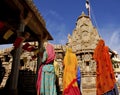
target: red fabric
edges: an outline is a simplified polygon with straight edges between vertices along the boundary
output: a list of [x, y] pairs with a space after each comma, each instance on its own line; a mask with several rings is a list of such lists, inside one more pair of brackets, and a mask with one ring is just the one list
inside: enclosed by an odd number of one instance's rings
[[25, 51], [26, 50], [30, 52], [36, 48], [28, 43], [27, 43], [22, 47]]
[[30, 52], [34, 50], [35, 49], [34, 46], [31, 46], [26, 49], [26, 50]]
[[40, 95], [40, 91], [41, 81], [42, 69], [44, 65], [40, 65], [42, 66], [39, 68], [37, 80], [36, 87], [37, 91], [37, 95]]
[[34, 60], [38, 57], [35, 55], [33, 57], [32, 55], [32, 60]]
[[71, 85], [67, 86], [69, 87], [64, 90], [63, 95], [81, 95], [80, 90], [78, 87], [72, 85], [78, 80], [76, 79], [75, 79], [69, 84]]
[[5, 26], [4, 23], [0, 21], [0, 29], [1, 29]]
[[25, 43], [27, 44], [23, 45], [23, 49], [26, 50], [27, 50], [27, 48], [31, 45], [29, 43]]
[[17, 48], [18, 48], [23, 41], [23, 38], [22, 37], [18, 37], [13, 44], [14, 47]]
[[69, 91], [64, 92], [64, 94], [62, 95], [81, 95], [81, 94], [78, 87], [71, 86], [69, 89]]

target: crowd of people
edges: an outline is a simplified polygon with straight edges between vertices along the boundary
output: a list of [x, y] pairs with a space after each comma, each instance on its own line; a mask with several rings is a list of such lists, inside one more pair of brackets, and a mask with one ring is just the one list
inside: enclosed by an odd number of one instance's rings
[[[59, 73], [55, 73], [59, 70], [59, 67], [53, 64], [55, 64], [56, 63], [55, 58], [56, 58], [54, 48], [50, 43], [46, 41], [45, 43], [44, 41], [44, 49], [42, 61], [41, 65], [38, 72], [37, 85], [36, 83], [37, 89], [37, 95], [59, 95], [59, 90], [57, 84], [58, 86], [57, 82], [58, 84], [57, 75]], [[76, 55], [73, 52], [72, 54], [72, 49], [70, 48], [68, 48], [65, 55], [63, 63], [64, 67], [63, 80], [63, 95], [81, 95], [81, 92], [78, 85], [77, 78], [77, 68], [78, 64]]]
[[[116, 79], [113, 67], [112, 65], [111, 56], [109, 53], [110, 52], [112, 53], [108, 46], [106, 46], [104, 40], [102, 39], [100, 39], [94, 51], [93, 56], [93, 57], [96, 62], [97, 67], [96, 68], [96, 95], [119, 95], [119, 93], [116, 82]], [[59, 67], [56, 60], [56, 56], [54, 48], [52, 44], [47, 41], [45, 41], [43, 47], [43, 51], [42, 60], [37, 74], [37, 78], [36, 85], [37, 95], [59, 95], [59, 85], [58, 81], [59, 71]], [[63, 61], [63, 88], [62, 95], [82, 95], [81, 86], [81, 77], [80, 68], [78, 65], [76, 54], [72, 52], [72, 48], [71, 47], [67, 47], [65, 55]], [[14, 44], [14, 47], [17, 48], [24, 39], [21, 37], [16, 40]], [[26, 32], [24, 36], [25, 40], [26, 39], [30, 36], [29, 33]], [[27, 46], [23, 46], [23, 49], [26, 49], [26, 47]], [[2, 63], [0, 60], [0, 64], [3, 64]], [[0, 65], [0, 69], [1, 68], [3, 67]], [[0, 77], [0, 83], [1, 81], [2, 77], [1, 79]], [[28, 47], [27, 49], [30, 50]], [[2, 74], [0, 75], [1, 77], [2, 75]], [[19, 41], [20, 43], [18, 43]]]
[[[102, 39], [100, 39], [94, 51], [93, 57], [96, 62], [97, 67], [96, 68], [96, 95], [119, 95], [118, 87], [117, 87], [115, 75], [112, 64], [111, 57], [109, 53], [110, 52], [112, 53], [108, 46], [106, 46], [104, 40]], [[44, 46], [44, 50], [42, 62], [38, 72], [37, 85], [37, 95], [59, 95], [59, 92], [57, 91], [55, 69], [54, 65], [55, 55], [54, 47], [49, 43], [47, 42], [45, 42]], [[63, 68], [64, 66], [63, 73], [63, 88], [62, 95], [82, 95], [82, 92], [80, 87], [81, 81], [81, 76], [80, 69], [78, 65], [76, 54], [72, 52], [72, 48], [68, 47], [65, 54], [63, 62]]]

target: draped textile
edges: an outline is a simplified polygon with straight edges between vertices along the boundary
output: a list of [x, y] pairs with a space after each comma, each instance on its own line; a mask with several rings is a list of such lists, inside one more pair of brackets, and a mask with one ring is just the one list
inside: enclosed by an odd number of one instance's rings
[[107, 92], [107, 93], [102, 94], [105, 95], [119, 95], [119, 93], [116, 83], [114, 86], [114, 90], [113, 88], [112, 90]]
[[5, 26], [4, 22], [0, 21], [0, 30]]
[[[45, 93], [53, 93], [51, 94], [47, 94], [50, 95], [56, 95], [56, 88], [54, 83], [55, 79], [55, 76], [54, 69], [53, 65], [52, 65], [54, 61], [55, 55], [54, 49], [52, 45], [48, 43], [46, 47], [45, 53], [44, 54], [43, 59], [45, 59], [41, 66], [40, 67], [38, 72], [38, 76], [36, 85], [37, 91], [37, 95], [42, 95], [40, 94], [44, 95], [48, 95]], [[51, 89], [47, 89], [51, 87], [55, 87], [50, 90]], [[51, 78], [48, 77], [52, 76], [51, 77]], [[51, 65], [53, 66], [48, 66]], [[48, 80], [47, 82], [45, 81]], [[49, 76], [48, 74], [49, 72]], [[47, 84], [47, 88], [46, 87]]]
[[19, 37], [17, 38], [16, 38], [15, 42], [13, 44], [14, 48], [18, 48], [22, 43], [22, 41], [23, 43], [25, 39], [23, 37]]
[[72, 54], [72, 49], [70, 48], [68, 48], [65, 55], [63, 65], [64, 65], [63, 80], [63, 95], [80, 95], [80, 91], [77, 84], [77, 79], [76, 74], [77, 76], [77, 59], [75, 54], [73, 52]]
[[54, 48], [52, 44], [48, 43], [46, 47], [47, 55], [48, 55], [47, 59], [45, 63], [47, 64], [52, 61], [54, 61], [55, 55], [55, 53]]
[[54, 66], [50, 64], [46, 65], [44, 65], [42, 69], [42, 73], [41, 86], [40, 92], [41, 94], [39, 95], [57, 95], [56, 91], [55, 80], [55, 73]]
[[40, 91], [41, 79], [42, 71], [43, 65], [41, 65], [38, 71], [38, 76], [36, 86], [37, 91], [37, 95], [40, 95]]
[[97, 64], [96, 73], [97, 74], [96, 81], [97, 95], [101, 95], [108, 92], [109, 91], [111, 91], [114, 87], [116, 81], [115, 79], [114, 72], [113, 70], [111, 61], [109, 53], [109, 48], [106, 46], [105, 45], [104, 40], [100, 39], [102, 40], [99, 40], [98, 44], [94, 51], [93, 57], [95, 60]]
[[77, 72], [77, 80], [78, 86], [80, 89], [81, 85], [81, 71], [79, 66], [78, 65]]
[[[23, 37], [19, 37], [17, 38], [16, 38], [15, 42], [13, 44], [14, 48], [18, 48], [21, 44], [22, 45], [25, 40], [25, 38]], [[26, 50], [30, 52], [34, 50], [35, 50], [35, 46], [28, 44], [30, 43], [25, 43], [22, 47], [22, 49]]]

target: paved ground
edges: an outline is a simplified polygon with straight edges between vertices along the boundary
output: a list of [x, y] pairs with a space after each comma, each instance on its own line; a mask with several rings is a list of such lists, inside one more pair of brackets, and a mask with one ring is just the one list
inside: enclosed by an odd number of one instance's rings
[[[21, 94], [23, 93], [19, 94], [21, 93], [17, 94], [19, 93], [16, 94], [14, 91], [10, 91], [2, 90], [1, 88], [0, 93], [0, 95], [37, 95], [34, 93], [35, 94], [29, 93]], [[82, 95], [96, 95], [96, 89], [83, 89], [82, 91]], [[58, 94], [61, 95], [63, 94]], [[120, 94], [119, 93], [119, 95], [120, 95]]]
[[[82, 91], [82, 95], [96, 95], [96, 89], [85, 89]], [[120, 88], [118, 88], [119, 92], [119, 95], [120, 95]]]
[[[0, 95], [35, 95], [37, 94], [27, 93], [24, 94], [20, 93], [22, 94], [18, 93], [20, 94], [13, 92], [15, 91], [10, 91], [2, 90], [1, 88], [0, 93]], [[82, 95], [96, 95], [95, 90], [96, 89], [85, 89], [82, 91]], [[61, 95], [63, 94], [58, 94]]]
[[96, 89], [83, 89], [82, 94], [83, 95], [96, 95]]

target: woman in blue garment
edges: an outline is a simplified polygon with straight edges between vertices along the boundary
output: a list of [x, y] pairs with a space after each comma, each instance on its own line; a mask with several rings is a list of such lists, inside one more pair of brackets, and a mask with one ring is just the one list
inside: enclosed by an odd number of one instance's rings
[[37, 87], [37, 95], [57, 95], [55, 81], [56, 80], [55, 76], [55, 72], [53, 64], [55, 57], [55, 52], [53, 47], [50, 43], [46, 42], [44, 44], [45, 49], [44, 50], [42, 61], [42, 65], [40, 67], [38, 72]]

